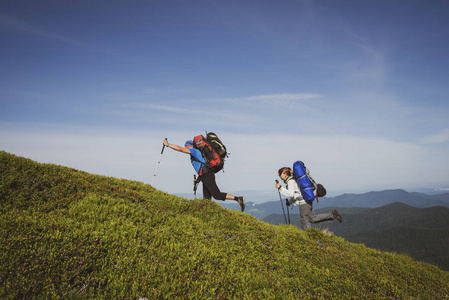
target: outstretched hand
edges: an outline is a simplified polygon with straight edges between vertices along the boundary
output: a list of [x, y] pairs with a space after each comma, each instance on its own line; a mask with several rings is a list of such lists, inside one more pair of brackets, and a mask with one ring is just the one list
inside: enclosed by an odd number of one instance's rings
[[174, 144], [170, 144], [166, 138], [163, 142], [164, 146], [166, 146], [176, 151], [182, 152], [183, 153], [190, 154], [190, 150], [185, 147], [182, 147]]

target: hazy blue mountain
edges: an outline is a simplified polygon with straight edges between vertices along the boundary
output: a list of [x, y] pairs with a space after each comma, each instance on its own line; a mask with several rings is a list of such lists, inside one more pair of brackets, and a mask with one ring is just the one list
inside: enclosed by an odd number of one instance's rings
[[427, 262], [435, 265], [444, 270], [449, 271], [449, 228], [432, 228], [410, 227], [397, 227], [392, 229], [360, 232], [352, 235], [345, 235], [344, 238], [351, 242], [364, 244], [368, 247], [384, 251], [400, 253], [405, 253], [416, 260]]
[[[417, 208], [400, 202], [396, 202], [377, 208], [336, 208], [343, 217], [343, 222], [327, 222], [311, 226], [323, 229], [326, 228], [338, 236], [345, 236], [362, 232], [380, 230], [386, 230], [399, 227], [441, 228], [449, 228], [449, 208], [443, 207]], [[281, 224], [286, 223], [282, 214], [271, 214], [261, 220], [274, 224]], [[290, 214], [291, 224], [301, 227], [299, 213], [299, 209], [295, 208]], [[332, 207], [314, 210], [316, 214], [325, 213], [329, 212], [335, 208]]]
[[[444, 270], [449, 270], [449, 224], [449, 208], [443, 207], [418, 208], [402, 203], [398, 202], [375, 208], [337, 208], [343, 218], [343, 222], [326, 222], [311, 226], [317, 228], [326, 229], [335, 235], [340, 236], [351, 242], [362, 243], [371, 248], [398, 253], [406, 253], [415, 259], [435, 264]], [[285, 224], [284, 214], [272, 214], [261, 220], [273, 224]], [[290, 218], [291, 224], [301, 228], [299, 211], [296, 207], [294, 213], [290, 212]], [[317, 214], [331, 211], [332, 207], [314, 210]]]
[[365, 193], [363, 194], [345, 194], [330, 198], [325, 197], [317, 207], [333, 206], [338, 207], [349, 207], [353, 206], [360, 207], [378, 207], [395, 202], [401, 202], [416, 207], [422, 208], [436, 206], [444, 206], [449, 207], [449, 193], [431, 195], [414, 192], [411, 193], [401, 189], [397, 189], [393, 190], [389, 190]]
[[[399, 189], [374, 192], [370, 192], [362, 194], [345, 194], [334, 197], [328, 197], [320, 198], [318, 203], [314, 201], [314, 209], [317, 210], [322, 208], [331, 207], [338, 208], [349, 207], [370, 208], [381, 207], [388, 204], [396, 202], [401, 202], [414, 207], [423, 208], [438, 206], [449, 207], [449, 193], [431, 195], [414, 192], [409, 192]], [[256, 203], [248, 202], [245, 212], [256, 217], [256, 218], [261, 219], [271, 214], [283, 214], [281, 203], [279, 198], [274, 201], [270, 201], [262, 203]], [[234, 201], [216, 201], [221, 205], [229, 209], [239, 209], [239, 207]], [[284, 198], [283, 203], [285, 213], [287, 214]], [[296, 213], [299, 213], [299, 208], [293, 208]]]
[[[443, 207], [417, 208], [406, 204], [397, 202], [386, 205], [382, 207], [365, 210], [355, 214], [346, 215], [342, 210], [339, 214], [344, 214], [345, 218], [343, 223], [331, 222], [316, 226], [321, 228], [325, 227], [339, 236], [359, 233], [362, 232], [378, 230], [386, 230], [399, 227], [439, 228], [449, 228], [449, 208]], [[319, 213], [320, 209], [315, 212]]]

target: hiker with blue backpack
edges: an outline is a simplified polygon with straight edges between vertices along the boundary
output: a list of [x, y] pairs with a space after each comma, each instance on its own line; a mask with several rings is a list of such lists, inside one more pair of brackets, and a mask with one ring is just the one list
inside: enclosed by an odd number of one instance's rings
[[311, 228], [310, 223], [319, 223], [321, 222], [338, 220], [341, 224], [342, 220], [341, 216], [336, 209], [326, 214], [315, 214], [312, 203], [314, 199], [325, 195], [325, 190], [323, 186], [315, 183], [315, 182], [311, 177], [309, 171], [301, 161], [297, 161], [293, 166], [293, 169], [288, 167], [284, 167], [278, 170], [279, 177], [283, 180], [287, 187], [282, 187], [280, 183], [276, 182], [276, 187], [281, 194], [291, 199], [287, 201], [287, 206], [293, 205], [295, 206], [299, 206], [301, 222], [303, 230]]
[[[201, 135], [195, 137], [193, 141], [191, 140], [186, 141], [184, 147], [168, 143], [167, 139], [163, 141], [164, 145], [165, 146], [179, 152], [185, 153], [190, 155], [191, 163], [196, 172], [199, 176], [194, 183], [195, 185], [202, 181], [203, 185], [203, 199], [209, 199], [214, 198], [217, 200], [233, 200], [237, 201], [243, 213], [245, 206], [245, 199], [241, 196], [237, 197], [227, 193], [221, 192], [216, 182], [215, 173], [222, 169], [224, 161], [223, 160], [226, 153], [226, 149], [219, 139], [212, 133], [208, 133], [206, 138]], [[219, 141], [219, 153], [214, 149], [213, 140], [214, 138]]]

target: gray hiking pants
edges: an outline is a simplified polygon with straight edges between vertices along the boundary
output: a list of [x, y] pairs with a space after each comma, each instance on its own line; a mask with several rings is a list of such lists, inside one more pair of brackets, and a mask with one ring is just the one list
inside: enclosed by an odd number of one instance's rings
[[306, 204], [303, 204], [299, 206], [300, 212], [301, 222], [303, 230], [305, 230], [311, 228], [310, 222], [311, 223], [317, 223], [334, 220], [334, 217], [332, 213], [322, 214], [318, 214], [317, 216], [313, 210], [312, 203], [311, 201], [306, 201]]

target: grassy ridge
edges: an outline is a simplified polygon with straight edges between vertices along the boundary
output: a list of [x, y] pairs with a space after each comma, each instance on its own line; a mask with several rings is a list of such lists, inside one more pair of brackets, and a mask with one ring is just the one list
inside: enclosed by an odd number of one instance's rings
[[156, 190], [151, 186], [136, 182], [94, 175], [64, 167], [38, 163], [0, 151], [0, 197], [1, 201], [0, 272], [0, 299], [29, 298], [109, 298], [136, 299], [141, 296], [150, 299], [178, 298], [191, 299], [314, 299], [322, 297], [339, 299], [392, 298], [443, 299], [449, 298], [449, 274], [431, 265], [414, 261], [407, 256], [391, 254], [367, 248], [361, 244], [354, 244], [334, 236], [329, 236], [318, 230], [302, 231], [293, 226], [273, 226], [244, 213], [225, 209], [212, 201], [183, 199]]

